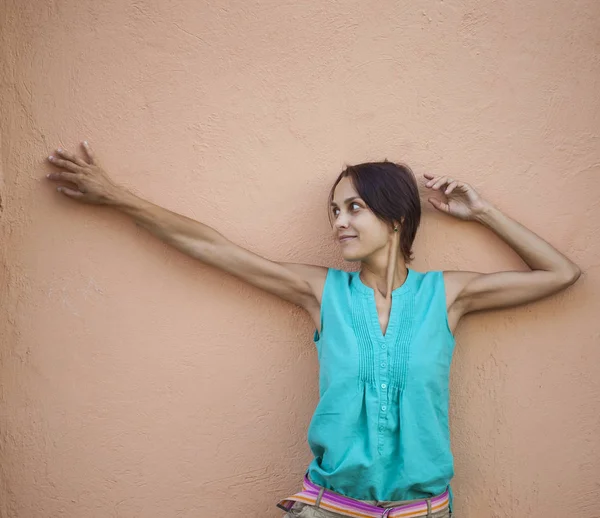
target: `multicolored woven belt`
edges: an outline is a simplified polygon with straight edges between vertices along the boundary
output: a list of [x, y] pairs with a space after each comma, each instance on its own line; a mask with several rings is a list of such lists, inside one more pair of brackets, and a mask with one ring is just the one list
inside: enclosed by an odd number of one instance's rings
[[[395, 507], [385, 508], [347, 497], [317, 485], [310, 481], [305, 474], [302, 491], [278, 503], [277, 506], [288, 513], [296, 501], [319, 507], [343, 515], [355, 518], [414, 518], [431, 516], [431, 513], [438, 512], [445, 509], [449, 506], [449, 491], [447, 490], [440, 495]], [[428, 499], [431, 504], [428, 510]]]

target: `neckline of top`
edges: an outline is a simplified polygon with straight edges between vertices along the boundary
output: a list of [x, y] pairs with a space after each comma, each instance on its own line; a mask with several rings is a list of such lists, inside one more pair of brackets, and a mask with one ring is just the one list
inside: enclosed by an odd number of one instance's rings
[[[407, 276], [403, 284], [396, 288], [392, 290], [392, 296], [398, 295], [407, 291], [410, 290], [413, 281], [415, 277], [415, 272], [409, 268], [407, 268]], [[364, 284], [360, 277], [360, 271], [354, 271], [353, 274], [354, 281], [354, 286], [362, 293], [374, 296], [376, 290]]]

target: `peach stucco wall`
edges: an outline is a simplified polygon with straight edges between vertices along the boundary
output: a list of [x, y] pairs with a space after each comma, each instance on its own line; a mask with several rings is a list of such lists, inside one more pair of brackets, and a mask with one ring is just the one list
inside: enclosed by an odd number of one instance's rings
[[[0, 154], [0, 518], [213, 517], [278, 518], [275, 502], [297, 489], [310, 458], [304, 435], [317, 397], [317, 364], [310, 321], [299, 309], [175, 253], [111, 210], [78, 206], [57, 194], [45, 180], [45, 157], [59, 144], [71, 149], [87, 137], [115, 179], [151, 200], [209, 224], [237, 242], [273, 259], [342, 265], [331, 238], [325, 207], [328, 187], [344, 163], [386, 158], [408, 162], [416, 172], [449, 173], [472, 183], [487, 197], [569, 255], [585, 272], [577, 285], [563, 294], [526, 307], [470, 317], [461, 324], [452, 370], [451, 426], [456, 473], [453, 483], [458, 518], [600, 517], [600, 297], [600, 4], [597, 0], [327, 1], [176, 1], [2, 0], [0, 11]], [[491, 234], [473, 224], [454, 222], [427, 211], [417, 244], [415, 268], [479, 269], [522, 268], [520, 260]]]

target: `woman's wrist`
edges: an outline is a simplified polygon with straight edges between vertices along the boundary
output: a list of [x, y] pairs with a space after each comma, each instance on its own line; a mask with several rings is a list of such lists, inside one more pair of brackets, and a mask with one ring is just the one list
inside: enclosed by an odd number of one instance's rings
[[492, 226], [494, 220], [499, 213], [498, 209], [488, 202], [484, 202], [481, 207], [474, 211], [473, 220], [483, 225], [488, 227]]
[[108, 192], [106, 196], [106, 200], [105, 204], [111, 206], [120, 210], [124, 210], [131, 207], [136, 204], [134, 203], [138, 198], [125, 188], [117, 185], [113, 185], [115, 186]]

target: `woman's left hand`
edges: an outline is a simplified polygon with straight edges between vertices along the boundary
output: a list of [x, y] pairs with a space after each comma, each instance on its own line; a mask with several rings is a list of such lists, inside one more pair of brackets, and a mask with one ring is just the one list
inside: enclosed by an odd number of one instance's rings
[[474, 220], [479, 215], [485, 212], [490, 206], [475, 190], [472, 186], [464, 182], [459, 181], [447, 176], [436, 176], [427, 172], [423, 175], [427, 178], [426, 188], [439, 191], [445, 195], [446, 201], [441, 201], [435, 198], [428, 198], [428, 201], [438, 210], [462, 220]]

